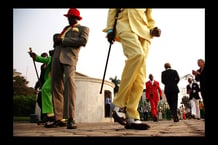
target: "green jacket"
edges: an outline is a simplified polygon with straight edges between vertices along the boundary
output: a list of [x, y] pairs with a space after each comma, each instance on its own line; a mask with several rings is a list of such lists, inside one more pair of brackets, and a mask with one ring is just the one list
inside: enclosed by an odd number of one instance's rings
[[45, 71], [44, 79], [47, 80], [49, 76], [50, 78], [51, 76], [50, 72], [51, 74], [51, 68], [50, 70], [51, 66], [51, 56], [47, 57], [43, 57], [38, 55], [36, 56], [36, 60], [34, 61], [44, 63], [47, 65]]

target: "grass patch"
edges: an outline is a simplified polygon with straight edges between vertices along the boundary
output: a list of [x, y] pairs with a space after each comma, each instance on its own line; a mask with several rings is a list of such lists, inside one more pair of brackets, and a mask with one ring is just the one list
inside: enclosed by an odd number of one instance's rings
[[13, 121], [20, 122], [29, 122], [30, 120], [30, 116], [14, 116], [13, 119]]

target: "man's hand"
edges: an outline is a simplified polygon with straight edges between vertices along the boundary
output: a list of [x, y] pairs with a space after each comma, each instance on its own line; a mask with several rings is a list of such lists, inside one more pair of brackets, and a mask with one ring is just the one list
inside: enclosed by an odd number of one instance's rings
[[37, 53], [32, 52], [28, 52], [30, 56], [31, 57], [35, 60], [37, 55], [35, 54]]
[[109, 43], [113, 44], [115, 37], [115, 36], [114, 32], [111, 32], [107, 34], [107, 38]]
[[200, 75], [200, 73], [198, 71], [192, 70], [192, 74], [196, 76], [196, 75]]
[[62, 44], [62, 40], [59, 36], [55, 36], [54, 39], [54, 44], [58, 46]]
[[155, 37], [160, 37], [161, 33], [161, 30], [157, 27], [153, 28], [151, 31], [151, 35]]

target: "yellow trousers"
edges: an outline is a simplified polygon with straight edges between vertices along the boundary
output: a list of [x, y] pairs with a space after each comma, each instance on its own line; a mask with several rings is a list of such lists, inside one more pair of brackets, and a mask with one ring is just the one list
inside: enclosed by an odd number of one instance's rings
[[120, 42], [121, 42], [123, 49], [124, 54], [127, 58], [122, 74], [120, 86], [117, 96], [114, 98], [113, 103], [114, 105], [123, 108], [121, 107], [126, 107], [126, 114], [127, 118], [141, 119], [137, 110], [140, 99], [142, 95], [145, 84], [146, 78], [146, 60], [149, 49], [150, 42], [146, 40], [139, 37], [139, 36], [134, 33], [130, 31], [125, 31], [120, 33], [119, 34]]

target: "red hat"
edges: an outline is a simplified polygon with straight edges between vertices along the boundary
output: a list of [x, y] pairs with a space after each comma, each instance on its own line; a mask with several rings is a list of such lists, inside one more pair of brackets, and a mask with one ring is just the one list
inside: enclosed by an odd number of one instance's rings
[[69, 15], [74, 16], [79, 18], [80, 21], [82, 18], [80, 15], [80, 13], [78, 9], [74, 8], [71, 8], [69, 9], [67, 14], [64, 14], [64, 16], [68, 17]]

